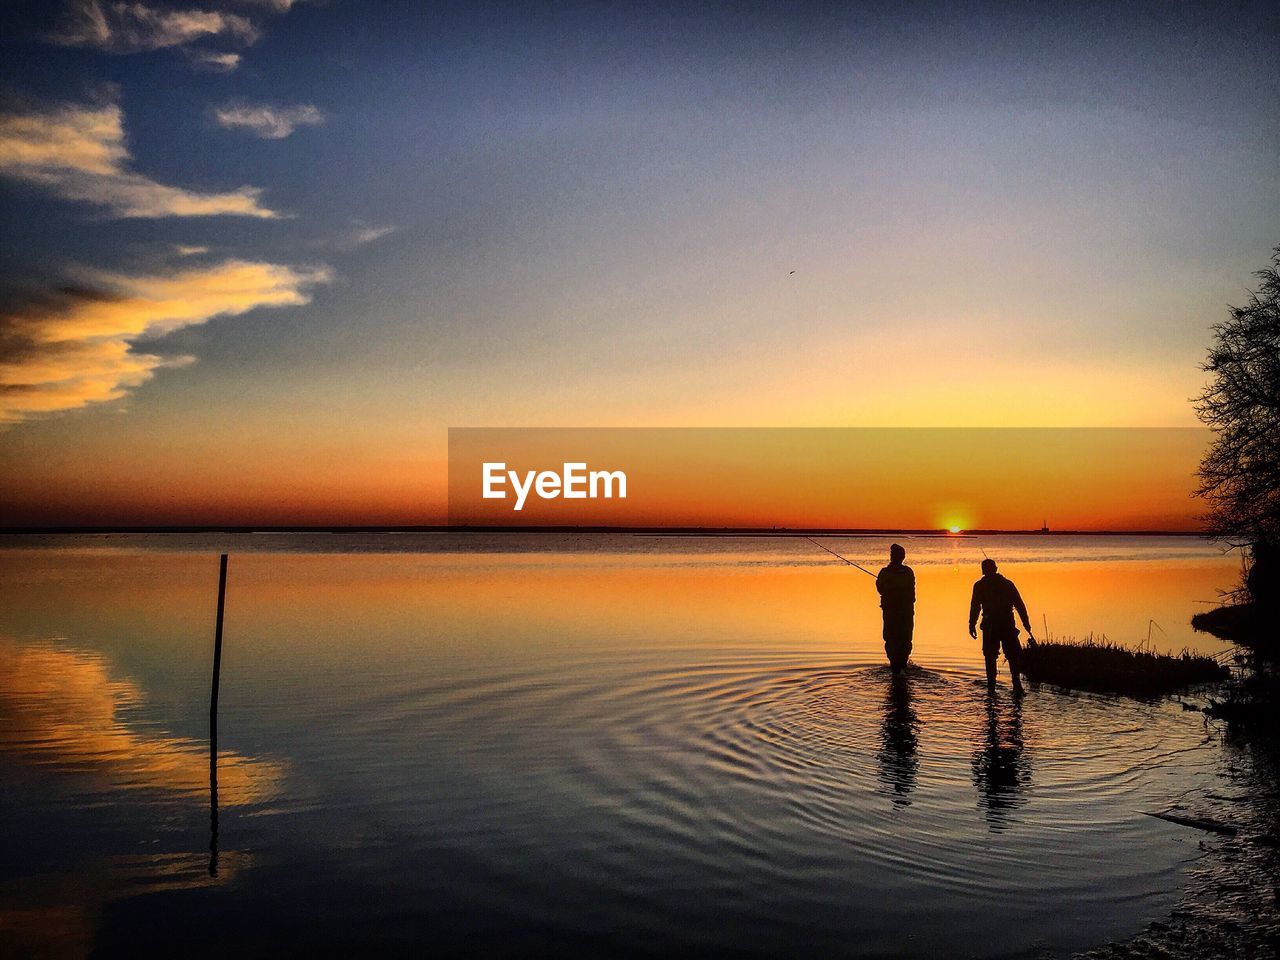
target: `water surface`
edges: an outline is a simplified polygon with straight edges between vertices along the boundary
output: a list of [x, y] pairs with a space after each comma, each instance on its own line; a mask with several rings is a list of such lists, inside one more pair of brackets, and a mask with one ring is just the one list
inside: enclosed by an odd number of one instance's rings
[[[1017, 581], [1042, 632], [1220, 651], [1220, 643], [1189, 631], [1188, 618], [1238, 577], [1237, 561], [1197, 538], [923, 538], [905, 541], [920, 584], [914, 666], [905, 685], [889, 681], [871, 581], [805, 542], [784, 538], [244, 535], [10, 538], [0, 552], [0, 812], [0, 944], [61, 955], [171, 953], [179, 943], [261, 952], [337, 952], [360, 942], [385, 953], [443, 946], [473, 954], [828, 953], [862, 956], [1035, 956], [1067, 953], [1134, 933], [1169, 910], [1202, 854], [1195, 832], [1144, 816], [1212, 786], [1222, 774], [1222, 750], [1201, 719], [1173, 702], [1142, 703], [1038, 689], [1020, 702], [982, 690], [979, 645], [966, 634], [968, 591], [985, 550]], [[210, 850], [207, 711], [217, 552], [231, 552], [221, 703], [218, 843]], [[838, 538], [824, 542], [863, 564], [880, 563], [887, 540]]]

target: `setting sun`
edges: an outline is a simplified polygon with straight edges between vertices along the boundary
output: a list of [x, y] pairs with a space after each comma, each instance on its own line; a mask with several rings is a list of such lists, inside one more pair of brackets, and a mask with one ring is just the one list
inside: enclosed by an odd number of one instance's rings
[[0, 0], [0, 335], [0, 763], [14, 824], [0, 845], [0, 956], [135, 958], [194, 955], [394, 954], [428, 941], [443, 960], [470, 955], [723, 955], [990, 956], [1273, 955], [1280, 916], [1274, 866], [1245, 842], [1274, 838], [1280, 770], [1271, 751], [1280, 538], [1280, 194], [1278, 190], [1280, 2], [1202, 3], [499, 3], [288, 0]]

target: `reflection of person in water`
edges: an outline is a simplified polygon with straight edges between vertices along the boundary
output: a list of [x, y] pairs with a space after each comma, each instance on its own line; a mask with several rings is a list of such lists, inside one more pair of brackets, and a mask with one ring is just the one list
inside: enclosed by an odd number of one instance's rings
[[978, 806], [984, 810], [991, 830], [1003, 830], [1007, 824], [1010, 811], [1024, 805], [1027, 800], [1026, 793], [1031, 781], [1030, 763], [1024, 752], [1021, 702], [1015, 699], [1003, 712], [998, 709], [996, 698], [987, 695], [984, 719], [977, 746], [972, 757], [973, 782], [978, 792]]
[[919, 722], [911, 701], [911, 681], [903, 677], [897, 677], [890, 683], [884, 703], [884, 711], [880, 734], [881, 744], [877, 754], [880, 770], [880, 780], [891, 788], [895, 805], [905, 806], [910, 804], [909, 796], [916, 784], [919, 762], [917, 753], [918, 743], [917, 733]]
[[895, 674], [905, 670], [911, 652], [914, 622], [915, 584], [914, 572], [904, 562], [906, 554], [903, 547], [895, 543], [890, 547], [890, 563], [881, 569], [876, 578], [876, 587], [880, 596], [883, 619], [883, 640], [890, 665]]

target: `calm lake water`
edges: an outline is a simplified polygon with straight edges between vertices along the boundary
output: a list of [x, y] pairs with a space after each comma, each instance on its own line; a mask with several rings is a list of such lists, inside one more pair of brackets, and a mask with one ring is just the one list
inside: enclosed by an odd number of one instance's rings
[[[986, 697], [978, 644], [966, 635], [968, 593], [985, 549], [1020, 586], [1038, 631], [1219, 652], [1221, 643], [1190, 631], [1189, 617], [1237, 581], [1239, 560], [1196, 538], [906, 538], [919, 593], [913, 672], [900, 690], [888, 682], [872, 581], [802, 540], [771, 538], [246, 535], [7, 538], [0, 554], [0, 952], [49, 956], [340, 953], [364, 943], [374, 953], [621, 955], [681, 953], [972, 957], [1061, 955], [1134, 934], [1172, 908], [1203, 856], [1202, 833], [1145, 816], [1215, 790], [1229, 760], [1201, 717], [1170, 701], [1149, 704], [1040, 689], [1015, 703], [1006, 686]], [[218, 552], [231, 553], [221, 694], [218, 844], [210, 851], [208, 700]], [[861, 563], [880, 566], [889, 540], [834, 537], [823, 542]]]

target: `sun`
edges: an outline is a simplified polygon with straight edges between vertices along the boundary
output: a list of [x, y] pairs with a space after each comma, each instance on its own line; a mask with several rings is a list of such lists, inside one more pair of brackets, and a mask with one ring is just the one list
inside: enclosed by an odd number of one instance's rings
[[951, 525], [948, 529], [950, 534], [959, 534], [961, 531], [961, 527], [957, 525]]

